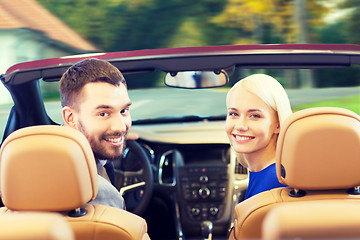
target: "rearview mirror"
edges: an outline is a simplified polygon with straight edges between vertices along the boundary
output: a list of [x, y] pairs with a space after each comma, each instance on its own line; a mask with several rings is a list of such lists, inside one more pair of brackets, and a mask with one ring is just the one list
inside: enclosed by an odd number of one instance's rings
[[208, 88], [224, 86], [228, 81], [228, 74], [224, 71], [185, 71], [183, 72], [167, 73], [165, 77], [165, 83], [167, 86], [181, 88], [195, 89], [204, 88]]

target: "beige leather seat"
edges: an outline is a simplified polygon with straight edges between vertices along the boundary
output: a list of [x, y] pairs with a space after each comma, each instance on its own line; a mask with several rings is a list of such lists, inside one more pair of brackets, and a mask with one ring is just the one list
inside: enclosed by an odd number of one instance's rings
[[75, 239], [73, 232], [69, 224], [60, 214], [54, 213], [50, 213], [28, 212], [24, 213], [15, 212], [11, 214], [0, 214], [0, 239], [3, 240], [65, 240], [71, 240]]
[[262, 239], [269, 240], [292, 239], [360, 239], [360, 207], [359, 200], [349, 199], [333, 200], [298, 201], [279, 204], [270, 210], [268, 214], [265, 217], [262, 228]]
[[41, 211], [60, 212], [70, 224], [75, 234], [76, 239], [148, 239], [147, 225], [144, 219], [127, 211], [101, 205], [91, 205], [87, 203], [94, 199], [97, 193], [97, 173], [95, 161], [91, 148], [87, 140], [79, 131], [67, 127], [49, 126], [37, 126], [25, 128], [16, 131], [7, 137], [0, 150], [0, 174], [2, 199], [5, 207], [0, 208], [0, 214], [8, 213], [12, 211]]
[[339, 108], [312, 108], [296, 112], [285, 121], [279, 135], [277, 148], [276, 165], [278, 177], [280, 182], [290, 187], [278, 188], [260, 193], [238, 204], [235, 208], [235, 216], [234, 227], [230, 234], [230, 239], [262, 238], [261, 227], [265, 216], [271, 208], [284, 202], [318, 200], [323, 199], [355, 199], [360, 202], [359, 188], [360, 184], [360, 116], [351, 111]]

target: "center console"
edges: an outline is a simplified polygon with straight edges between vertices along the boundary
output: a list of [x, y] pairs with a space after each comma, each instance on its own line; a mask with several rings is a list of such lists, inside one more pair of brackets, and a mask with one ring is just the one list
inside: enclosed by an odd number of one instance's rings
[[213, 165], [204, 165], [200, 166], [192, 165], [178, 167], [178, 178], [179, 182], [177, 191], [182, 225], [184, 232], [192, 233], [196, 235], [199, 234], [200, 228], [200, 224], [205, 221], [211, 221], [214, 225], [214, 232], [216, 233], [217, 229], [225, 229], [222, 223], [229, 224], [229, 210], [225, 206], [231, 206], [229, 199], [231, 204], [231, 194], [229, 190], [229, 183], [228, 164], [215, 164]]

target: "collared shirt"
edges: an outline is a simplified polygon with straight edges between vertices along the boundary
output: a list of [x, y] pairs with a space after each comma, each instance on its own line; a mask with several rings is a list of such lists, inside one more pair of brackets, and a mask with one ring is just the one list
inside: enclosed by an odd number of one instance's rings
[[98, 192], [96, 197], [92, 202], [91, 200], [90, 204], [98, 204], [105, 205], [122, 209], [126, 209], [125, 204], [123, 197], [120, 194], [120, 193], [111, 183], [109, 179], [105, 169], [102, 164], [103, 163], [99, 161], [97, 165], [98, 175]]

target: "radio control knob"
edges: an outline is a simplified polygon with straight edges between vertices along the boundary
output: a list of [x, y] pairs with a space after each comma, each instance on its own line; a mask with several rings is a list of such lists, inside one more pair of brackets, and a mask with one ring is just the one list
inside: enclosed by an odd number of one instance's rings
[[201, 177], [200, 175], [199, 181], [202, 183], [207, 183], [208, 181], [208, 176], [204, 175], [202, 175]]
[[193, 207], [192, 209], [191, 207], [191, 214], [194, 216], [198, 216], [200, 213], [200, 209], [198, 208]]
[[201, 188], [200, 188], [198, 192], [199, 192], [199, 196], [204, 199], [210, 196], [210, 191], [207, 187], [203, 187]]
[[209, 210], [211, 215], [216, 216], [214, 215], [218, 215], [217, 214], [219, 211], [220, 210], [216, 207], [211, 207]]

